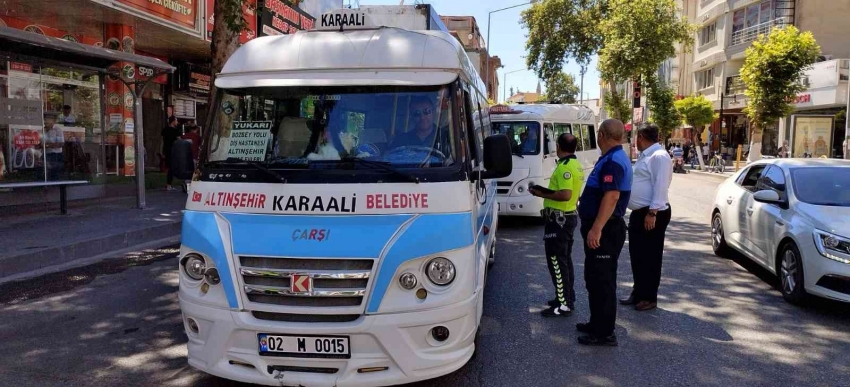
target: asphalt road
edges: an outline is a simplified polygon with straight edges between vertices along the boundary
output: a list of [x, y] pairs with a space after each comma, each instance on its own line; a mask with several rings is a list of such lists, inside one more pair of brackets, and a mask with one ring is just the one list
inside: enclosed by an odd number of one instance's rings
[[[742, 259], [725, 260], [710, 254], [708, 221], [711, 202], [718, 178], [693, 174], [675, 176], [671, 190], [673, 217], [669, 232], [658, 309], [644, 313], [620, 306], [617, 327], [619, 348], [588, 348], [577, 345], [574, 324], [588, 319], [581, 246], [575, 248], [577, 311], [571, 318], [552, 320], [537, 315], [553, 292], [543, 257], [541, 224], [504, 219], [499, 231], [498, 257], [487, 284], [479, 354], [462, 369], [444, 377], [414, 386], [542, 386], [546, 385], [609, 386], [850, 386], [850, 306], [822, 300], [804, 309], [784, 303], [769, 273]], [[128, 257], [20, 283], [0, 285], [0, 386], [243, 386], [200, 373], [187, 366], [185, 341], [177, 299], [175, 247], [132, 254]], [[619, 292], [626, 295], [632, 281], [628, 253], [626, 248], [620, 258]]]

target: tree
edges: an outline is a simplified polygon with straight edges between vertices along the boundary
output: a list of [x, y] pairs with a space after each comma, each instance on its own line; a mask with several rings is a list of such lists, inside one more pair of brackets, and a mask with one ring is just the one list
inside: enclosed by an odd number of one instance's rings
[[[243, 0], [214, 0], [214, 14], [215, 22], [212, 36], [211, 49], [212, 58], [211, 69], [212, 78], [211, 82], [208, 106], [213, 106], [214, 100], [216, 94], [215, 79], [216, 74], [220, 73], [225, 63], [239, 46], [239, 38], [243, 30], [247, 28], [247, 22], [243, 19], [244, 8]], [[220, 136], [229, 137], [230, 124], [221, 123], [215, 127], [210, 127], [214, 131], [218, 131]], [[211, 123], [218, 109], [210, 108], [207, 118], [207, 122]], [[235, 105], [238, 100], [229, 101]]]
[[603, 105], [610, 118], [617, 119], [623, 122], [627, 122], [631, 117], [632, 109], [631, 101], [625, 98], [623, 94], [618, 91], [616, 87], [612, 87], [609, 91], [605, 92], [603, 96]]
[[648, 76], [655, 73], [663, 62], [676, 54], [676, 44], [681, 42], [683, 50], [689, 50], [693, 44], [693, 35], [697, 28], [679, 16], [675, 0], [608, 0], [609, 9], [605, 18], [599, 21], [599, 27], [604, 44], [599, 51], [599, 68], [602, 79], [613, 82], [631, 79], [641, 75]]
[[655, 76], [649, 76], [647, 80], [648, 89], [647, 100], [651, 114], [650, 121], [655, 123], [659, 128], [663, 138], [669, 137], [674, 129], [680, 126], [682, 122], [682, 116], [674, 105], [676, 96], [676, 92], [670, 87], [664, 84]]
[[575, 82], [574, 77], [570, 74], [562, 72], [545, 81], [546, 87], [546, 92], [540, 99], [559, 103], [572, 104], [576, 102], [576, 97], [579, 93], [579, 89]]
[[573, 59], [584, 69], [602, 46], [602, 35], [598, 25], [606, 11], [609, 0], [543, 0], [537, 2], [530, 8], [521, 13], [521, 24], [529, 30], [526, 46], [528, 53], [526, 59], [528, 68], [534, 70], [540, 79], [551, 79], [561, 73], [564, 65], [568, 59]]
[[714, 111], [713, 104], [703, 96], [690, 96], [681, 100], [675, 101], [674, 105], [685, 122], [693, 128], [693, 141], [697, 154], [701, 169], [705, 171], [705, 165], [701, 149], [702, 145], [701, 138], [705, 126], [713, 122], [719, 116]]
[[799, 92], [805, 89], [800, 80], [804, 72], [817, 58], [820, 53], [820, 49], [811, 32], [802, 32], [792, 25], [784, 28], [775, 28], [767, 35], [760, 35], [746, 51], [745, 62], [740, 72], [742, 80], [746, 86], [745, 95], [749, 98], [745, 111], [751, 121], [749, 161], [761, 159], [761, 144], [763, 128], [790, 114], [793, 109], [791, 103]]

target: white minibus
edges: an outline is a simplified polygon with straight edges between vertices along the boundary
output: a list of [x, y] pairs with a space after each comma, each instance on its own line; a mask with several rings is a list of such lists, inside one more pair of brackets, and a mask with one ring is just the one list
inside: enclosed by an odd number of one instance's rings
[[215, 78], [217, 91], [197, 170], [193, 171], [187, 146], [176, 147], [175, 175], [193, 178], [183, 220], [179, 271], [179, 300], [188, 341], [188, 364], [204, 372], [237, 381], [273, 386], [370, 386], [403, 384], [444, 375], [460, 368], [472, 357], [483, 308], [483, 292], [488, 265], [495, 248], [498, 218], [494, 182], [512, 171], [509, 138], [491, 134], [485, 88], [459, 41], [444, 31], [415, 31], [371, 25], [366, 13], [344, 9], [320, 16], [314, 30], [254, 39], [238, 49]]
[[490, 108], [493, 133], [504, 134], [510, 139], [513, 153], [513, 170], [510, 176], [497, 180], [497, 200], [499, 204], [499, 213], [508, 216], [540, 216], [540, 212], [543, 208], [543, 200], [530, 194], [527, 188], [536, 184], [547, 187], [557, 162], [555, 141], [561, 133], [570, 133], [576, 136], [579, 142], [576, 154], [588, 176], [600, 154], [596, 141], [597, 124], [595, 115], [591, 109], [582, 105], [552, 104], [519, 104], [517, 105], [497, 105]]

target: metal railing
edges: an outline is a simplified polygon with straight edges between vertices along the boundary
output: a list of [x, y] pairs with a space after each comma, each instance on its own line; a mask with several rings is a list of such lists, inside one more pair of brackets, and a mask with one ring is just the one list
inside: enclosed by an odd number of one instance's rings
[[757, 39], [760, 34], [767, 34], [775, 27], [784, 27], [789, 24], [783, 19], [776, 19], [750, 27], [734, 32], [731, 37], [731, 46], [742, 44], [749, 43]]

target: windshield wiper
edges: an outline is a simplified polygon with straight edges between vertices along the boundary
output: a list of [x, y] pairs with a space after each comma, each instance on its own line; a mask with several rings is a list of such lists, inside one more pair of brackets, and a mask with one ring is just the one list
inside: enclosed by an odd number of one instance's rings
[[250, 166], [259, 171], [263, 173], [277, 182], [286, 183], [286, 179], [278, 173], [267, 168], [260, 163], [255, 161], [249, 161], [232, 158], [229, 158], [225, 160], [208, 163], [208, 165], [215, 166], [241, 166], [245, 165]]
[[350, 157], [343, 157], [340, 161], [340, 163], [345, 163], [349, 162], [358, 164], [369, 167], [372, 169], [376, 169], [385, 171], [411, 182], [419, 184], [420, 180], [418, 177], [405, 173], [391, 166], [391, 163], [364, 159], [348, 156]]

